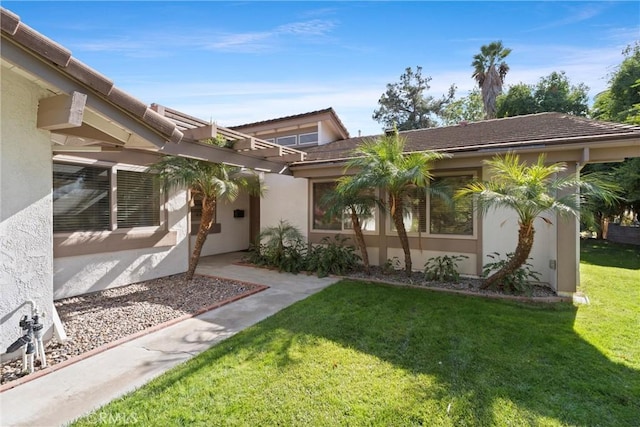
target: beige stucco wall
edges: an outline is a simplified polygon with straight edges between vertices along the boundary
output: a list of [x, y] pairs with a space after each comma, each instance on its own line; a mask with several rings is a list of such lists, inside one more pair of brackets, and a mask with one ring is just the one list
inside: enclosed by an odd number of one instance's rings
[[[217, 221], [221, 226], [221, 232], [208, 235], [202, 250], [201, 256], [205, 256], [223, 253], [245, 250], [249, 247], [250, 239], [250, 220], [249, 197], [247, 194], [242, 194], [232, 203], [220, 203], [217, 207]], [[233, 211], [236, 209], [243, 209], [245, 216], [242, 218], [233, 218]], [[195, 242], [196, 236], [192, 234], [191, 239], [191, 249]]]
[[[497, 209], [489, 212], [483, 219], [483, 231], [485, 237], [482, 242], [483, 250], [483, 258], [482, 265], [494, 261], [488, 255], [498, 252], [504, 258], [507, 253], [515, 252], [518, 238], [518, 218], [514, 212], [503, 209]], [[553, 223], [549, 224], [538, 218], [534, 223], [535, 232], [534, 243], [530, 256], [529, 263], [533, 265], [533, 270], [540, 273], [540, 282], [550, 283], [555, 289], [556, 281], [556, 274], [554, 269], [550, 268], [550, 262], [557, 260], [556, 242], [557, 222], [554, 214], [542, 214]]]
[[130, 250], [56, 258], [54, 262], [54, 298], [57, 299], [92, 292], [183, 272], [188, 268], [187, 213], [188, 207], [186, 190], [173, 190], [168, 194], [166, 208], [168, 229], [177, 233], [177, 242], [176, 246]]
[[2, 295], [0, 299], [0, 352], [4, 352], [9, 345], [22, 334], [17, 324], [21, 317], [30, 313], [30, 306], [24, 304], [26, 300], [33, 300], [48, 316], [44, 318], [45, 328], [50, 329], [53, 297], [52, 274], [52, 203], [51, 199], [52, 175], [50, 140], [48, 132], [37, 130], [35, 125], [36, 121], [38, 100], [46, 95], [45, 91], [33, 83], [3, 67], [0, 72], [1, 87], [0, 156], [0, 287]]
[[260, 221], [261, 229], [272, 226], [276, 226], [281, 219], [289, 221], [289, 223], [299, 228], [306, 240], [308, 235], [309, 227], [308, 208], [309, 210], [308, 185], [308, 180], [304, 178], [295, 178], [288, 176], [273, 174], [265, 174], [265, 183], [267, 187], [267, 192], [261, 201], [260, 212]]

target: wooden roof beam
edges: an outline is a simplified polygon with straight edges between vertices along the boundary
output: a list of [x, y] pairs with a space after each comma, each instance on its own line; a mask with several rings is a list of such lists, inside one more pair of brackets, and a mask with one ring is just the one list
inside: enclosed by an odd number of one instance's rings
[[85, 107], [87, 99], [87, 95], [79, 92], [72, 92], [71, 95], [63, 94], [41, 99], [38, 106], [37, 121], [37, 127], [46, 130], [57, 130], [78, 127], [82, 125]]

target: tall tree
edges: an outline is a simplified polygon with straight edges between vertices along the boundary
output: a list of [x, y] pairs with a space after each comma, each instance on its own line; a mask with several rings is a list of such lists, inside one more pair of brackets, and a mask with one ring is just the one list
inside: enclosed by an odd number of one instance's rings
[[518, 84], [510, 86], [506, 94], [500, 95], [497, 99], [496, 116], [501, 118], [521, 115], [532, 114], [538, 112], [538, 106], [533, 95], [533, 87], [524, 83], [518, 83]]
[[596, 194], [603, 200], [609, 203], [616, 199], [614, 187], [594, 178], [581, 180], [573, 176], [561, 176], [566, 169], [565, 163], [545, 164], [545, 154], [539, 156], [536, 163], [529, 165], [520, 161], [519, 156], [509, 152], [503, 156], [497, 156], [485, 162], [489, 169], [490, 179], [485, 182], [474, 182], [456, 192], [456, 198], [472, 195], [476, 196], [478, 208], [484, 215], [493, 209], [504, 208], [513, 211], [517, 214], [519, 223], [518, 241], [514, 255], [505, 266], [486, 279], [483, 289], [496, 284], [501, 287], [501, 280], [521, 267], [529, 257], [534, 241], [534, 222], [538, 217], [547, 222], [550, 220], [540, 216], [544, 212], [552, 212], [560, 216], [579, 216], [579, 198], [574, 191], [578, 189], [584, 190], [581, 194]]
[[409, 66], [400, 77], [400, 82], [386, 84], [387, 88], [378, 101], [379, 108], [374, 111], [372, 118], [382, 124], [387, 128], [391, 128], [395, 126], [400, 130], [419, 129], [433, 127], [438, 125], [437, 119], [440, 115], [444, 106], [453, 98], [455, 89], [454, 84], [450, 88], [448, 94], [438, 99], [431, 96], [426, 96], [425, 92], [430, 88], [429, 83], [432, 77], [422, 77], [422, 67], [417, 66], [415, 72]]
[[597, 197], [588, 197], [583, 204], [581, 220], [586, 229], [595, 231], [598, 239], [605, 239], [606, 223], [622, 218], [629, 213], [636, 216], [640, 210], [640, 157], [628, 158], [619, 163], [600, 163], [588, 164], [581, 170], [581, 174], [588, 175], [595, 173], [606, 177], [620, 187], [620, 198], [616, 200], [614, 204], [609, 204]]
[[588, 87], [582, 83], [573, 86], [564, 71], [554, 72], [541, 78], [536, 85], [529, 85], [522, 83], [509, 87], [507, 93], [497, 97], [497, 117], [507, 117], [545, 112], [558, 112], [567, 113], [578, 116], [586, 116], [588, 112]]
[[320, 202], [325, 209], [325, 215], [329, 217], [335, 217], [342, 218], [343, 213], [349, 215], [352, 228], [354, 231], [356, 243], [361, 253], [362, 261], [366, 272], [369, 273], [370, 265], [367, 249], [362, 228], [362, 221], [372, 218], [372, 213], [377, 206], [383, 207], [379, 200], [371, 190], [371, 188], [360, 188], [354, 184], [353, 176], [345, 176], [339, 179], [335, 191], [331, 191], [326, 194]]
[[386, 209], [390, 214], [397, 231], [405, 257], [405, 271], [409, 276], [412, 270], [412, 263], [409, 242], [403, 218], [408, 198], [418, 192], [427, 190], [428, 184], [432, 177], [430, 171], [435, 160], [443, 158], [442, 154], [428, 151], [408, 153], [404, 152], [405, 141], [396, 130], [393, 134], [382, 136], [376, 139], [363, 142], [354, 152], [354, 158], [347, 163], [347, 170], [352, 169], [357, 170], [350, 183], [353, 187], [362, 189], [367, 188], [378, 188], [386, 194]]
[[596, 96], [593, 108], [592, 117], [603, 120], [632, 124], [640, 124], [640, 42], [636, 42], [636, 44], [627, 48], [623, 53], [625, 55], [625, 59], [613, 73], [609, 81], [609, 88]]
[[502, 92], [505, 77], [510, 68], [504, 60], [511, 52], [511, 49], [504, 47], [501, 41], [496, 41], [486, 45], [481, 46], [480, 53], [474, 55], [472, 65], [474, 72], [472, 76], [477, 82], [482, 94], [485, 112], [485, 118], [492, 119], [496, 117], [496, 99]]
[[452, 101], [445, 106], [442, 113], [443, 125], [454, 125], [464, 121], [471, 122], [482, 120], [484, 113], [482, 96], [478, 88], [474, 88], [467, 96]]
[[586, 116], [588, 112], [588, 93], [589, 89], [583, 82], [576, 85], [572, 85], [569, 80], [564, 71], [558, 72], [553, 71], [549, 76], [542, 77], [535, 87], [534, 98], [538, 107], [538, 112], [563, 112], [578, 116]]
[[264, 188], [257, 174], [244, 170], [239, 167], [187, 158], [167, 156], [152, 166], [151, 171], [155, 172], [166, 187], [189, 188], [192, 196], [200, 196], [202, 200], [202, 217], [185, 279], [189, 282], [193, 277], [200, 258], [201, 251], [215, 219], [216, 205], [220, 202], [234, 202], [241, 192], [245, 191], [252, 195], [262, 195]]

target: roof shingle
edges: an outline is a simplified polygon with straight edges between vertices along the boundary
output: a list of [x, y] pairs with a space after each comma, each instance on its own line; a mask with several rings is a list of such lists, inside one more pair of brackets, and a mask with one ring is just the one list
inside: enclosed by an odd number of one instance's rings
[[[467, 151], [501, 147], [510, 148], [540, 145], [540, 144], [551, 145], [569, 142], [629, 138], [640, 138], [640, 126], [635, 126], [594, 120], [561, 113], [541, 113], [536, 114], [489, 120], [451, 126], [404, 131], [399, 134], [406, 139], [405, 151], [420, 151], [431, 150], [448, 152]], [[373, 137], [358, 137], [336, 141], [325, 145], [309, 148], [306, 162], [331, 161], [351, 157], [354, 149], [363, 141]]]

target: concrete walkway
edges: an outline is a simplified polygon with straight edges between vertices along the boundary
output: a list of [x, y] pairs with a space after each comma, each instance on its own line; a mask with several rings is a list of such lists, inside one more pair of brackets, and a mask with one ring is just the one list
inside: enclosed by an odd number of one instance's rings
[[122, 395], [143, 385], [156, 376], [185, 361], [215, 344], [336, 282], [338, 279], [280, 273], [231, 264], [241, 256], [234, 254], [202, 258], [197, 273], [216, 276], [269, 286], [269, 289], [126, 343], [4, 392], [0, 394], [0, 426], [56, 426], [66, 424]]

